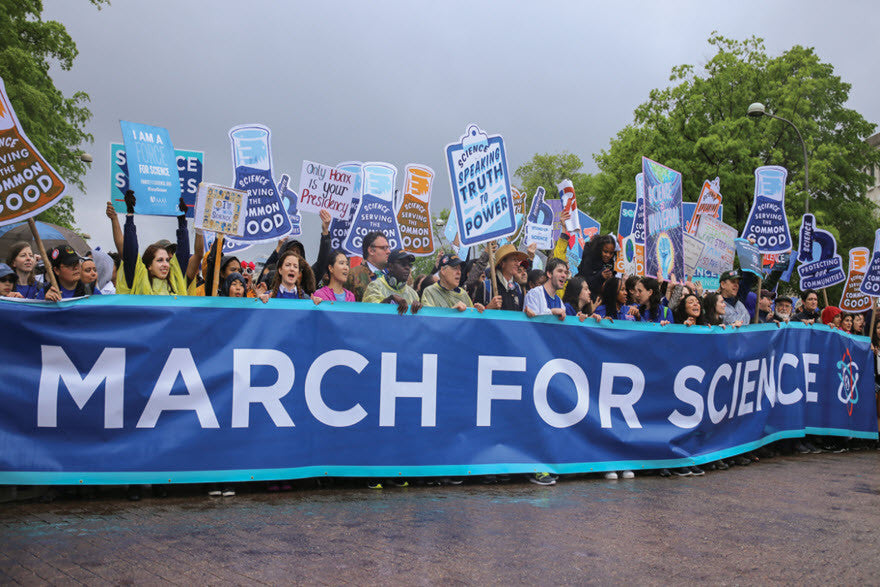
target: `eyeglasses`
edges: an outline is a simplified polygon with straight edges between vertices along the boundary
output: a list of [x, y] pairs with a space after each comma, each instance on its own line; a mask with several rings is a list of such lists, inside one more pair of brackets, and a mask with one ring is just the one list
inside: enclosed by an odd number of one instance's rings
[[378, 246], [380, 245], [371, 245], [370, 248], [373, 248], [378, 249], [383, 251], [387, 251], [390, 250], [390, 245]]

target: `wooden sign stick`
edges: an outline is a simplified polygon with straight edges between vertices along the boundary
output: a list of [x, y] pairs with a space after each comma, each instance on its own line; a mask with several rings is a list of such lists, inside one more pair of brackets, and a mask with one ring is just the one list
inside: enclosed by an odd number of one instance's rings
[[54, 274], [51, 261], [48, 256], [41, 238], [38, 232], [33, 218], [29, 218], [27, 221], [45, 266], [46, 270], [46, 276], [48, 279], [50, 284], [60, 290]]
[[216, 245], [214, 258], [213, 281], [211, 291], [212, 291], [211, 296], [217, 296], [219, 282], [219, 278], [224, 235], [221, 233], [216, 234]]

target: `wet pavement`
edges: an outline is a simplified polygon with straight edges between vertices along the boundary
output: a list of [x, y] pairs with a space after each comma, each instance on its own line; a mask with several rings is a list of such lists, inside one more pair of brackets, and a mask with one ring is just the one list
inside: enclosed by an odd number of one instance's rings
[[880, 452], [872, 451], [773, 458], [745, 467], [688, 478], [637, 477], [633, 480], [608, 481], [597, 478], [566, 478], [551, 488], [516, 481], [507, 484], [367, 489], [348, 481], [335, 488], [315, 489], [312, 481], [299, 483], [294, 491], [269, 495], [253, 486], [230, 498], [210, 498], [190, 487], [173, 489], [171, 497], [128, 502], [119, 490], [104, 490], [96, 500], [63, 497], [51, 503], [0, 503], [0, 583], [174, 584], [403, 583], [693, 583], [702, 582], [746, 584], [800, 583], [877, 584], [880, 572]]

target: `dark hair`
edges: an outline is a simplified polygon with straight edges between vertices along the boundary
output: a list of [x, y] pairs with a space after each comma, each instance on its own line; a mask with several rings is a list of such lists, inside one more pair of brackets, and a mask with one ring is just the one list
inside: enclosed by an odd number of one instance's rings
[[[568, 303], [579, 312], [583, 311], [580, 305], [580, 294], [584, 285], [586, 284], [586, 280], [582, 276], [575, 275], [569, 279], [564, 291], [562, 298], [563, 303]], [[587, 309], [583, 312], [587, 314], [592, 314], [592, 305], [588, 302], [585, 307]]]
[[590, 262], [595, 265], [601, 262], [601, 254], [606, 244], [610, 244], [616, 247], [616, 243], [614, 237], [610, 233], [592, 238], [588, 245], [588, 251], [585, 251], [584, 256], [589, 258]]
[[[647, 303], [641, 306], [640, 311], [643, 315], [647, 315], [650, 313], [659, 313], [661, 295], [659, 282], [653, 277], [644, 276], [640, 277], [639, 281], [646, 290], [650, 290], [652, 293]], [[648, 318], [657, 318], [659, 321], [659, 317], [648, 316]]]
[[115, 268], [117, 268], [118, 269], [122, 261], [121, 256], [116, 252], [112, 252], [108, 253], [108, 255], [113, 261]]
[[705, 319], [705, 323], [709, 325], [719, 325], [723, 323], [723, 319], [716, 311], [717, 300], [721, 297], [721, 294], [717, 292], [709, 292], [703, 300], [703, 314]]
[[527, 286], [530, 288], [537, 286], [538, 282], [544, 275], [544, 271], [540, 269], [533, 269], [528, 272]]
[[616, 319], [619, 313], [621, 306], [618, 300], [618, 294], [620, 287], [621, 281], [617, 276], [612, 276], [604, 282], [602, 289], [602, 302], [606, 309], [606, 316], [612, 318]]
[[[880, 347], [880, 337], [876, 334], [878, 326], [880, 323], [880, 318], [879, 316], [874, 325], [874, 330], [870, 334], [871, 339], [872, 343], [875, 347]], [[866, 324], [870, 324], [870, 320], [866, 320]], [[874, 310], [874, 312], [880, 312], [880, 310]]]
[[236, 281], [240, 282], [245, 289], [245, 296], [247, 292], [247, 285], [245, 280], [241, 273], [235, 272], [231, 272], [221, 283], [218, 292], [219, 297], [220, 296], [228, 297], [232, 283]]
[[686, 293], [681, 299], [674, 313], [675, 323], [682, 324], [690, 317], [687, 312], [686, 303], [688, 299], [692, 297], [697, 299], [700, 304], [700, 311], [695, 320], [698, 325], [706, 325], [706, 310], [703, 306], [702, 301], [695, 293]]
[[553, 257], [548, 262], [543, 272], [548, 275], [553, 273], [558, 266], [562, 265], [568, 267], [567, 262], [559, 258]]
[[802, 292], [801, 296], [801, 300], [805, 303], [807, 299], [807, 297], [811, 294], [815, 294], [817, 297], [817, 301], [818, 299], [818, 293], [816, 290], [812, 289], [807, 289]]
[[[13, 264], [15, 259], [24, 248], [32, 248], [30, 244], [26, 241], [18, 241], [11, 246], [7, 257], [6, 264], [15, 271], [15, 268]], [[34, 269], [32, 269], [27, 279], [27, 283], [18, 285], [35, 285]], [[16, 279], [15, 283], [18, 284], [18, 274], [16, 270]]]
[[632, 275], [626, 278], [625, 284], [625, 288], [627, 291], [627, 303], [630, 304], [636, 303], [631, 293], [630, 295], [630, 290], [634, 290], [635, 286], [639, 282], [640, 278], [638, 275]]
[[372, 231], [367, 234], [363, 239], [362, 246], [362, 250], [363, 258], [366, 260], [368, 256], [368, 250], [373, 244], [377, 238], [382, 237], [387, 239], [383, 233], [379, 231]]
[[[147, 270], [148, 279], [152, 279], [153, 276], [149, 273], [149, 268], [154, 261], [156, 255], [159, 250], [168, 250], [155, 243], [147, 247], [141, 257], [144, 264]], [[173, 283], [169, 278], [171, 274], [169, 270], [169, 275], [165, 277], [169, 290], [173, 294], [177, 294], [174, 290]], [[172, 257], [169, 252], [169, 263]]]
[[280, 268], [283, 266], [285, 259], [292, 256], [297, 258], [299, 267], [300, 279], [297, 287], [310, 296], [315, 290], [315, 278], [311, 268], [302, 256], [296, 251], [289, 249], [280, 255], [276, 263], [276, 269], [271, 290], [271, 297], [275, 297], [278, 293], [281, 283], [281, 279]]

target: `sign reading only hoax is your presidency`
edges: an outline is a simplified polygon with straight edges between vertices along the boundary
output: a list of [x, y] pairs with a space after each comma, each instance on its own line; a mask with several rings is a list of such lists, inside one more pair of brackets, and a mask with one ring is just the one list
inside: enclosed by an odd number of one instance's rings
[[321, 210], [325, 210], [334, 218], [343, 219], [347, 217], [350, 209], [354, 190], [354, 178], [352, 174], [342, 170], [306, 160], [303, 163], [300, 177], [298, 211], [318, 214]]
[[509, 235], [516, 230], [516, 223], [513, 199], [510, 185], [504, 141], [500, 135], [487, 136], [476, 124], [470, 124], [458, 143], [447, 144], [446, 155], [450, 182], [461, 242], [468, 247]]

